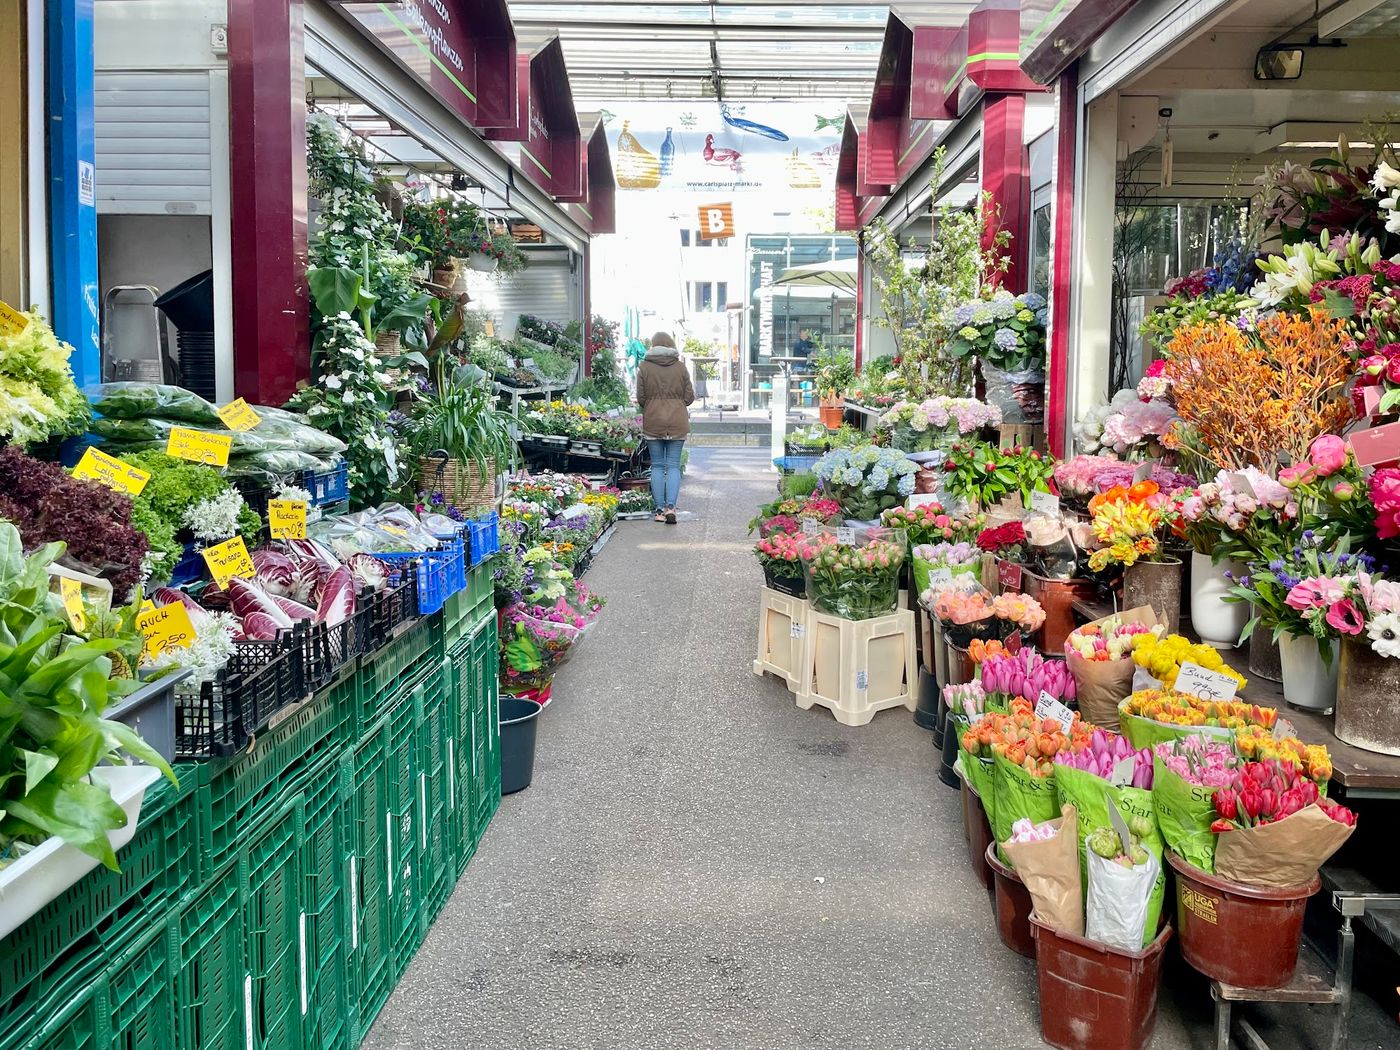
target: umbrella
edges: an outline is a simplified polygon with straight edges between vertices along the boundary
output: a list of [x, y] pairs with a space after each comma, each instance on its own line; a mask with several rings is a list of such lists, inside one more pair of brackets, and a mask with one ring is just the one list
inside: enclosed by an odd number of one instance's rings
[[854, 296], [856, 292], [858, 260], [854, 258], [797, 266], [786, 269], [774, 282], [773, 287], [825, 287]]

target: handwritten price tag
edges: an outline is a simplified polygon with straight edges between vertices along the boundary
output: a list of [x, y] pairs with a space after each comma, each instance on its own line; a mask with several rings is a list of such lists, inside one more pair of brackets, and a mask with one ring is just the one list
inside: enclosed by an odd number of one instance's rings
[[11, 336], [20, 334], [29, 325], [29, 317], [24, 313], [14, 309], [4, 302], [0, 300], [0, 335]]
[[820, 523], [813, 519], [808, 518], [802, 520], [802, 533], [805, 535], [816, 535], [821, 531], [821, 527]]
[[915, 509], [925, 506], [931, 506], [940, 507], [941, 505], [939, 497], [937, 493], [917, 493], [907, 497], [906, 502], [907, 509]]
[[1019, 591], [1022, 585], [1023, 573], [1023, 567], [1016, 563], [1005, 561], [999, 561], [997, 569], [999, 582], [1004, 590], [1013, 591]]
[[306, 539], [307, 503], [301, 500], [273, 499], [268, 501], [268, 518], [269, 532], [272, 539]]
[[843, 526], [837, 528], [836, 532], [837, 542], [844, 545], [853, 545], [855, 542], [855, 528]]
[[241, 432], [251, 430], [261, 422], [261, 416], [248, 404], [244, 398], [240, 398], [216, 410], [220, 418], [229, 430]]
[[1073, 712], [1065, 705], [1046, 691], [1042, 691], [1035, 707], [1035, 714], [1037, 718], [1054, 720], [1060, 724], [1062, 732], [1068, 734], [1074, 718]]
[[222, 588], [227, 586], [228, 582], [235, 577], [248, 578], [255, 576], [256, 571], [245, 543], [242, 537], [235, 537], [227, 541], [205, 549], [202, 554], [217, 585]]
[[171, 431], [168, 439], [166, 453], [172, 457], [212, 466], [227, 467], [233, 436], [215, 434], [176, 426]]
[[135, 623], [145, 638], [144, 650], [146, 658], [153, 659], [171, 648], [188, 648], [195, 639], [196, 634], [189, 617], [188, 611], [183, 603], [179, 601], [138, 613]]
[[81, 581], [59, 576], [60, 593], [69, 621], [75, 631], [82, 632], [86, 626], [86, 617], [82, 594], [82, 586]]
[[1052, 493], [1036, 491], [1031, 493], [1031, 510], [1036, 513], [1054, 517], [1058, 516], [1060, 511], [1060, 498]]
[[123, 461], [90, 446], [79, 461], [73, 473], [74, 478], [96, 481], [118, 491], [122, 491], [134, 496], [140, 494], [151, 477], [150, 473], [127, 464]]
[[947, 566], [939, 566], [932, 569], [929, 574], [929, 582], [931, 587], [950, 585], [953, 581], [953, 574], [951, 569]]
[[1181, 665], [1174, 687], [1177, 691], [1208, 700], [1231, 700], [1236, 695], [1238, 684], [1234, 679], [1219, 672], [1208, 670], [1193, 662], [1186, 662]]

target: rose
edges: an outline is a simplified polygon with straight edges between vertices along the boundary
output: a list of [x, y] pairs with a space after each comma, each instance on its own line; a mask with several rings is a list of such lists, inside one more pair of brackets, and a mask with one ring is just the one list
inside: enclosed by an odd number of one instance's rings
[[[1309, 456], [1320, 477], [1327, 477], [1346, 466], [1348, 455], [1347, 445], [1340, 436], [1325, 433], [1314, 440], [1309, 449]], [[1400, 378], [1394, 381], [1400, 382]]]

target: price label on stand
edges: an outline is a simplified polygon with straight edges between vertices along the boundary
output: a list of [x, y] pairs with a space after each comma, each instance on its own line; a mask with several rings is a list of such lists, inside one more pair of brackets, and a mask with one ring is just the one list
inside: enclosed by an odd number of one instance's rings
[[951, 569], [947, 566], [939, 566], [932, 569], [929, 574], [929, 582], [931, 587], [936, 586], [943, 586], [950, 585], [953, 581], [953, 574]]
[[29, 317], [24, 313], [15, 309], [4, 302], [0, 300], [0, 336], [14, 336], [23, 332], [29, 323]]
[[802, 639], [805, 635], [805, 624], [798, 620], [793, 620], [790, 625], [790, 637], [794, 639]]
[[203, 557], [215, 581], [220, 588], [226, 587], [229, 581], [235, 577], [252, 578], [257, 574], [243, 538], [240, 536], [203, 550]]
[[1042, 691], [1035, 707], [1035, 714], [1037, 718], [1054, 720], [1060, 724], [1062, 733], [1068, 734], [1074, 718], [1073, 712], [1065, 705], [1046, 691]]
[[1052, 493], [1036, 491], [1031, 493], [1031, 508], [1032, 512], [1049, 516], [1056, 517], [1060, 514], [1060, 498]]
[[272, 539], [306, 539], [307, 505], [304, 500], [273, 499], [268, 501], [268, 518], [269, 534]]
[[802, 520], [802, 531], [804, 535], [816, 535], [821, 531], [821, 527], [820, 523], [813, 519], [808, 518]]
[[838, 543], [846, 545], [853, 545], [855, 542], [855, 529], [852, 527], [843, 526], [837, 528], [836, 533]]
[[1023, 569], [1021, 565], [1007, 561], [999, 561], [997, 566], [998, 580], [1003, 589], [1007, 591], [1019, 591], [1022, 585]]
[[1176, 691], [1208, 700], [1230, 700], [1235, 697], [1238, 686], [1236, 680], [1222, 673], [1206, 669], [1193, 662], [1186, 662], [1181, 665], [1174, 687]]
[[84, 631], [86, 624], [86, 615], [82, 595], [82, 585], [80, 581], [66, 577], [59, 577], [60, 593], [69, 621], [75, 631]]
[[197, 637], [187, 609], [182, 602], [178, 601], [138, 613], [135, 623], [145, 638], [144, 655], [152, 660], [171, 648], [188, 648]]
[[73, 472], [74, 478], [96, 481], [118, 491], [122, 491], [134, 496], [140, 494], [151, 477], [150, 473], [127, 464], [123, 461], [90, 446], [79, 461]]
[[240, 432], [251, 430], [261, 422], [261, 416], [248, 404], [244, 398], [239, 398], [217, 410], [219, 417], [229, 430]]
[[232, 435], [222, 435], [181, 427], [173, 427], [168, 437], [166, 453], [172, 457], [212, 466], [227, 467], [232, 442]]
[[1142, 462], [1136, 469], [1133, 478], [1134, 483], [1137, 483], [1148, 480], [1151, 476], [1153, 465], [1151, 460]]

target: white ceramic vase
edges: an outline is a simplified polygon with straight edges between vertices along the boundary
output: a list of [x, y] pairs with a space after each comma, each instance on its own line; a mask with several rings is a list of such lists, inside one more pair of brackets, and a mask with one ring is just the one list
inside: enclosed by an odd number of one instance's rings
[[1333, 640], [1330, 666], [1323, 663], [1317, 641], [1311, 636], [1282, 635], [1279, 640], [1282, 668], [1284, 700], [1291, 706], [1307, 710], [1326, 711], [1335, 707], [1340, 659], [1338, 642]]
[[1239, 643], [1240, 635], [1248, 622], [1251, 606], [1245, 602], [1228, 602], [1224, 600], [1233, 583], [1225, 575], [1227, 571], [1237, 578], [1245, 574], [1245, 563], [1227, 559], [1215, 565], [1209, 555], [1193, 552], [1191, 564], [1190, 607], [1192, 627], [1202, 640], [1218, 648], [1235, 648]]

